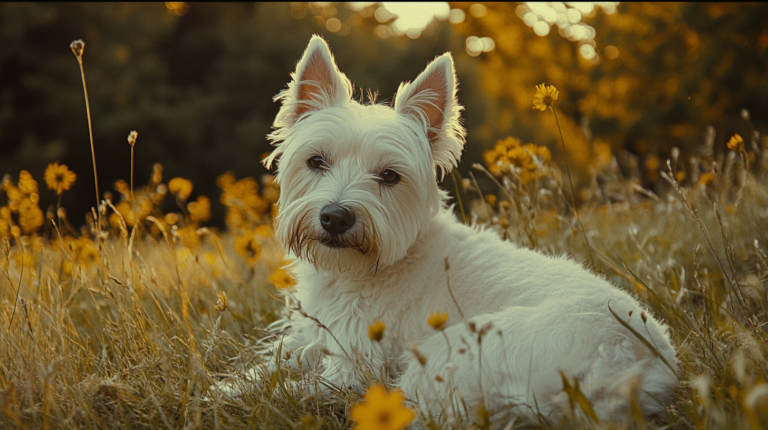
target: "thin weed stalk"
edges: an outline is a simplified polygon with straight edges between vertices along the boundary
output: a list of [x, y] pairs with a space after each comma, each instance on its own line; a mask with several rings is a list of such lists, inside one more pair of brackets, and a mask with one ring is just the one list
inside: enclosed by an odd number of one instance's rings
[[458, 183], [456, 179], [455, 169], [451, 171], [451, 177], [453, 181], [454, 185], [457, 202], [462, 216], [462, 220], [465, 224], [467, 223], [467, 219], [461, 198], [459, 191]]
[[131, 145], [131, 177], [130, 181], [131, 191], [131, 201], [134, 201], [134, 151], [134, 147], [135, 146]]
[[131, 148], [131, 157], [130, 180], [130, 194], [131, 202], [135, 201], [134, 200], [134, 149], [138, 134], [136, 131], [131, 131], [127, 139], [129, 144]]
[[99, 208], [100, 196], [98, 185], [97, 167], [96, 164], [92, 124], [91, 113], [89, 104], [89, 100], [82, 58], [84, 50], [85, 44], [82, 40], [76, 40], [71, 43], [70, 46], [77, 59], [80, 69], [84, 92], [87, 115], [89, 130], [90, 143], [94, 174], [94, 181], [96, 196], [96, 207]]
[[592, 267], [596, 267], [595, 264], [592, 253], [591, 245], [585, 231], [578, 214], [575, 202], [575, 192], [573, 186], [569, 165], [567, 152], [566, 150], [563, 136], [559, 121], [553, 106], [550, 104], [549, 106], [554, 116], [561, 140], [561, 142], [565, 159], [566, 168], [571, 192], [571, 205], [573, 209], [575, 217], [578, 223], [587, 246], [590, 260]]

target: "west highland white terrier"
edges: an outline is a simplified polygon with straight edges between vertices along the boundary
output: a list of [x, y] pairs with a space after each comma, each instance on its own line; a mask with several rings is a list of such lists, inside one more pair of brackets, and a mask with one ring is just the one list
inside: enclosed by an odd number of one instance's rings
[[[286, 250], [298, 259], [292, 270], [297, 280], [294, 294], [300, 310], [279, 323], [288, 328], [280, 342], [295, 367], [315, 372], [330, 386], [361, 386], [358, 358], [363, 357], [374, 371], [384, 370], [423, 413], [433, 415], [455, 413], [458, 395], [471, 407], [481, 404], [491, 412], [513, 407], [516, 414], [559, 420], [568, 401], [563, 382], [578, 383], [600, 419], [623, 420], [629, 415], [631, 394], [646, 415], [660, 412], [675, 383], [676, 356], [666, 328], [631, 296], [566, 257], [546, 256], [501, 240], [495, 232], [461, 224], [446, 203], [447, 194], [439, 189], [437, 180], [457, 166], [464, 144], [453, 61], [450, 52], [438, 57], [411, 83], [401, 83], [392, 105], [356, 103], [349, 78], [340, 72], [324, 39], [313, 36], [287, 88], [275, 98], [283, 102], [270, 137], [276, 148], [264, 164], [277, 167], [276, 181], [282, 186], [275, 232]], [[426, 320], [437, 311], [450, 314], [444, 332], [437, 332]], [[369, 338], [369, 328], [376, 320], [386, 323], [385, 337], [377, 344]]]

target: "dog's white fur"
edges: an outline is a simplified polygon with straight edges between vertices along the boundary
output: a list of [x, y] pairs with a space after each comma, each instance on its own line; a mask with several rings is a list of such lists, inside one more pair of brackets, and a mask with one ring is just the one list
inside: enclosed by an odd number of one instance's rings
[[[609, 312], [608, 306], [625, 319], [632, 310], [631, 326], [649, 340], [674, 367], [677, 361], [665, 326], [629, 295], [567, 258], [546, 256], [503, 241], [495, 233], [460, 224], [446, 204], [446, 194], [437, 187], [437, 178], [457, 165], [464, 142], [452, 56], [448, 52], [434, 60], [414, 82], [401, 84], [392, 107], [377, 104], [362, 105], [352, 99], [352, 84], [337, 67], [326, 43], [316, 35], [310, 42], [287, 89], [276, 98], [283, 102], [270, 136], [277, 147], [265, 164], [277, 166], [277, 180], [281, 186], [276, 232], [283, 245], [299, 259], [293, 271], [297, 279], [295, 295], [305, 316], [295, 312], [284, 324], [291, 327], [281, 342], [303, 368], [317, 370], [323, 378], [342, 386], [359, 385], [359, 376], [347, 355], [355, 352], [369, 359], [374, 370], [387, 367], [405, 393], [424, 412], [436, 414], [451, 408], [446, 397], [453, 387], [469, 405], [483, 401], [492, 411], [516, 404], [520, 413], [530, 416], [562, 414], [558, 406], [565, 400], [560, 372], [577, 380], [600, 418], [622, 420], [628, 411], [627, 389], [640, 380], [639, 401], [645, 413], [659, 412], [677, 377]], [[356, 223], [344, 235], [348, 248], [324, 246], [319, 211], [328, 204], [340, 205], [355, 213]], [[447, 339], [425, 323], [431, 312], [448, 312]], [[368, 338], [368, 327], [377, 319], [387, 324], [384, 339], [377, 345]], [[380, 174], [388, 168], [402, 176], [396, 185], [382, 184]], [[308, 167], [308, 159], [320, 155], [327, 165], [321, 170]], [[413, 344], [427, 360], [423, 367], [409, 349]], [[477, 332], [487, 327], [480, 343]]]

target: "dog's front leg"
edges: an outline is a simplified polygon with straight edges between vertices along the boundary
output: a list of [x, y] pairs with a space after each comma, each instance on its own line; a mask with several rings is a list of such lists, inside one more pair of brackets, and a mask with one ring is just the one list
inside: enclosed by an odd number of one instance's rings
[[322, 358], [322, 370], [320, 381], [323, 387], [323, 393], [336, 392], [346, 389], [352, 390], [361, 393], [364, 391], [363, 384], [360, 380], [360, 376], [353, 362], [345, 356], [340, 356], [332, 353]]
[[307, 382], [312, 374], [318, 374], [322, 370], [321, 359], [322, 343], [318, 334], [318, 328], [314, 322], [302, 317], [291, 320], [281, 320], [276, 324], [289, 327], [281, 334], [273, 336], [270, 340], [262, 341], [261, 347], [263, 361], [255, 365], [218, 382], [211, 388], [227, 396], [236, 396], [244, 394], [251, 386], [261, 390], [265, 382], [269, 384], [275, 376], [276, 372], [281, 371], [283, 380], [286, 384], [301, 385], [301, 381], [292, 380], [292, 376]]

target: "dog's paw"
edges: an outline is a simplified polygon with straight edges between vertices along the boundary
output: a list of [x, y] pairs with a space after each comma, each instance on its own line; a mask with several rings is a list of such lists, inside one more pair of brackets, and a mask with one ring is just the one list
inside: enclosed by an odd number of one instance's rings
[[272, 362], [266, 365], [253, 367], [241, 373], [232, 375], [209, 386], [208, 393], [228, 398], [233, 398], [240, 397], [251, 391], [263, 389], [264, 375], [274, 374], [277, 369]]

